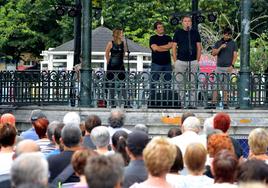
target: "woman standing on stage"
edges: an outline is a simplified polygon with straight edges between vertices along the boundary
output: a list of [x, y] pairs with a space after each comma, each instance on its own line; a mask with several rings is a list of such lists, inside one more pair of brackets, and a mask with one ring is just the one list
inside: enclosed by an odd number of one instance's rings
[[125, 71], [124, 62], [124, 57], [126, 48], [125, 44], [123, 40], [123, 33], [122, 29], [118, 29], [118, 28], [113, 30], [113, 40], [108, 42], [107, 47], [106, 45], [105, 55], [107, 62], [107, 68], [108, 74], [107, 76], [108, 80], [111, 80], [115, 77], [113, 76], [118, 74], [118, 79], [120, 80], [124, 80], [125, 76], [124, 71]]

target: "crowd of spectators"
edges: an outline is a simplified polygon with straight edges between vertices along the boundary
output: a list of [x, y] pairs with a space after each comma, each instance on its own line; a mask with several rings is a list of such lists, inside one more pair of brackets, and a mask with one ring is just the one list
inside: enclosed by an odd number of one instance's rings
[[0, 187], [7, 188], [61, 188], [173, 188], [250, 188], [263, 188], [268, 186], [268, 157], [267, 153], [268, 141], [268, 131], [262, 128], [253, 129], [248, 136], [249, 156], [243, 155], [243, 149], [238, 141], [227, 133], [231, 125], [231, 117], [226, 113], [221, 112], [205, 120], [203, 125], [197, 116], [191, 112], [183, 114], [181, 126], [175, 127], [169, 130], [166, 136], [159, 136], [151, 137], [147, 126], [138, 122], [136, 126], [131, 129], [125, 128], [125, 112], [120, 109], [113, 109], [108, 120], [108, 125], [103, 125], [101, 118], [96, 115], [92, 114], [85, 118], [85, 123], [81, 122], [79, 114], [75, 112], [68, 112], [61, 121], [49, 121], [45, 114], [40, 110], [33, 110], [30, 117], [31, 128], [19, 134], [16, 127], [16, 118], [11, 113], [3, 114], [0, 119]]

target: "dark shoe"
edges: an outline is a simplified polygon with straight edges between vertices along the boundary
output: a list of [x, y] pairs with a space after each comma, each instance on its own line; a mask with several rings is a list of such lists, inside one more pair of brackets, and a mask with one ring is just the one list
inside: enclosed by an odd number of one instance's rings
[[229, 109], [228, 105], [226, 104], [224, 104], [224, 109]]
[[196, 109], [198, 108], [190, 105], [188, 106], [186, 106], [185, 109]]
[[203, 108], [206, 109], [216, 109], [216, 105], [215, 104], [211, 104], [205, 107]]

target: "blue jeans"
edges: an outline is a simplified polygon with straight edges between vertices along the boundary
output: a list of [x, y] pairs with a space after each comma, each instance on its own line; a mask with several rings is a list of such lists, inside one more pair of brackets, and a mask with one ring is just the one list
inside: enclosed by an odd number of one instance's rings
[[172, 68], [171, 64], [163, 65], [152, 63], [151, 66], [151, 82], [150, 86], [151, 90], [151, 99], [156, 97], [156, 93], [160, 92], [159, 90], [163, 89], [166, 90], [171, 88], [172, 69]]

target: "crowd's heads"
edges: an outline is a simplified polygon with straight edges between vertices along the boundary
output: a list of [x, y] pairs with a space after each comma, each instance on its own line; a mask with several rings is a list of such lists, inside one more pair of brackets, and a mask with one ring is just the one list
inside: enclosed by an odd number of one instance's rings
[[71, 148], [71, 147], [75, 147], [79, 145], [82, 138], [82, 134], [80, 129], [79, 126], [65, 125], [62, 130], [61, 133], [61, 138], [63, 142], [64, 146]]
[[16, 146], [15, 152], [15, 156], [17, 157], [24, 153], [39, 152], [40, 150], [40, 148], [35, 141], [28, 139], [24, 140], [23, 140], [19, 142]]
[[11, 168], [11, 183], [13, 187], [17, 187], [22, 184], [25, 183], [39, 183], [45, 185], [47, 184], [48, 180], [48, 163], [46, 159], [39, 153], [26, 153], [21, 155], [17, 158], [14, 161]]
[[189, 111], [186, 111], [188, 112], [184, 112], [182, 115], [181, 120], [181, 125], [183, 125], [183, 122], [189, 117], [195, 117], [195, 114]]
[[107, 127], [103, 126], [98, 126], [94, 128], [91, 132], [91, 138], [93, 143], [97, 148], [101, 147], [105, 147], [109, 145], [110, 139], [110, 134]]
[[259, 160], [247, 160], [247, 161], [241, 164], [240, 165], [238, 169], [237, 178], [239, 182], [259, 182], [268, 183], [268, 165], [265, 161]]
[[214, 118], [213, 123], [215, 129], [219, 129], [223, 131], [225, 133], [227, 132], [230, 127], [231, 122], [231, 118], [230, 117], [227, 113], [221, 112], [219, 113], [217, 113]]
[[234, 153], [234, 149], [233, 144], [230, 138], [227, 134], [221, 133], [219, 134], [213, 134], [208, 137], [207, 144], [207, 150], [209, 154], [210, 157], [214, 157], [218, 152], [224, 149], [225, 149], [231, 152], [232, 153]]
[[164, 175], [169, 172], [173, 164], [176, 157], [177, 149], [176, 151], [176, 146], [170, 143], [167, 138], [161, 137], [154, 137], [147, 145], [144, 150], [143, 152], [143, 156], [145, 164], [150, 175], [157, 177], [163, 176]]
[[132, 131], [142, 131], [148, 134], [149, 130], [147, 126], [144, 124], [137, 124], [134, 126], [134, 130]]
[[186, 119], [185, 120], [182, 125], [182, 132], [191, 131], [195, 131], [193, 132], [199, 133], [201, 129], [201, 124], [199, 119], [195, 117], [191, 116]]
[[267, 152], [268, 142], [268, 133], [265, 129], [259, 128], [255, 128], [257, 129], [252, 130], [249, 135], [248, 139], [248, 143], [251, 153], [255, 155], [263, 154]]
[[88, 187], [93, 188], [109, 188], [120, 187], [121, 182], [123, 181], [123, 177], [124, 163], [122, 157], [118, 154], [114, 154], [116, 155], [112, 155], [106, 156], [102, 155], [95, 157], [91, 158], [87, 163], [85, 170], [85, 174], [88, 186]]
[[170, 170], [171, 173], [177, 173], [182, 170], [183, 170], [184, 166], [183, 158], [182, 153], [179, 147], [177, 145], [176, 147], [176, 151], [177, 149], [176, 156], [175, 160]]
[[235, 155], [231, 152], [227, 150], [220, 150], [215, 156], [212, 163], [212, 173], [214, 177], [215, 182], [218, 183], [232, 183], [235, 181], [235, 177], [237, 170], [238, 165], [238, 161]]
[[53, 121], [50, 123], [49, 124], [47, 128], [47, 136], [50, 141], [53, 142], [53, 138], [54, 132], [56, 128], [60, 122], [58, 121]]
[[60, 141], [61, 135], [62, 130], [65, 125], [64, 123], [59, 123], [55, 129], [54, 132], [53, 136], [54, 138], [55, 143], [59, 145], [62, 143]]
[[47, 129], [49, 124], [49, 122], [47, 118], [40, 118], [32, 122], [32, 124], [36, 132], [36, 133], [40, 139], [45, 138], [46, 136]]
[[188, 169], [192, 174], [197, 175], [204, 171], [207, 154], [207, 150], [206, 149], [202, 144], [198, 143], [193, 143], [189, 145], [188, 145], [185, 152], [184, 157], [184, 161]]
[[172, 138], [178, 136], [182, 134], [181, 128], [177, 127], [172, 127], [174, 128], [170, 128], [168, 132], [168, 135], [166, 135], [170, 138]]
[[73, 155], [71, 160], [71, 164], [72, 164], [74, 170], [78, 176], [83, 175], [84, 175], [84, 170], [88, 160], [93, 157], [98, 156], [98, 155], [95, 151], [88, 149], [83, 149], [76, 151]]
[[208, 135], [212, 133], [212, 131], [213, 133], [215, 129], [214, 128], [214, 122], [213, 124], [214, 120], [214, 116], [208, 118], [204, 121], [203, 128], [203, 133], [206, 135]]
[[79, 114], [75, 112], [68, 112], [63, 118], [63, 123], [66, 125], [78, 126], [79, 127], [81, 122]]
[[15, 126], [16, 122], [16, 119], [14, 115], [10, 113], [6, 113], [2, 115], [0, 119], [0, 123], [3, 124], [7, 124]]
[[86, 120], [85, 123], [85, 128], [88, 133], [91, 133], [92, 129], [98, 126], [101, 126], [102, 122], [100, 118], [98, 117], [100, 116], [94, 115], [89, 115]]
[[31, 113], [30, 118], [31, 122], [33, 122], [41, 118], [47, 118], [45, 114], [39, 109], [35, 109], [37, 110], [33, 110]]
[[109, 126], [111, 126], [113, 128], [119, 128], [123, 126], [124, 125], [125, 117], [125, 113], [120, 109], [116, 109], [112, 110], [109, 119], [108, 117], [108, 122]]
[[122, 130], [118, 130], [120, 131], [117, 131], [113, 134], [112, 139], [112, 144], [114, 151], [115, 151], [121, 154], [124, 160], [125, 164], [125, 165], [129, 165], [128, 164], [130, 160], [130, 159], [126, 151], [126, 141], [128, 137], [128, 133]]
[[126, 144], [127, 144], [128, 151], [132, 153], [131, 154], [135, 156], [135, 157], [142, 156], [142, 153], [144, 149], [149, 141], [148, 133], [147, 135], [145, 132], [139, 131], [132, 131], [128, 136]]
[[17, 131], [15, 127], [16, 126], [12, 126], [8, 124], [0, 124], [0, 145], [3, 147], [9, 147], [14, 145], [15, 143], [15, 142]]

